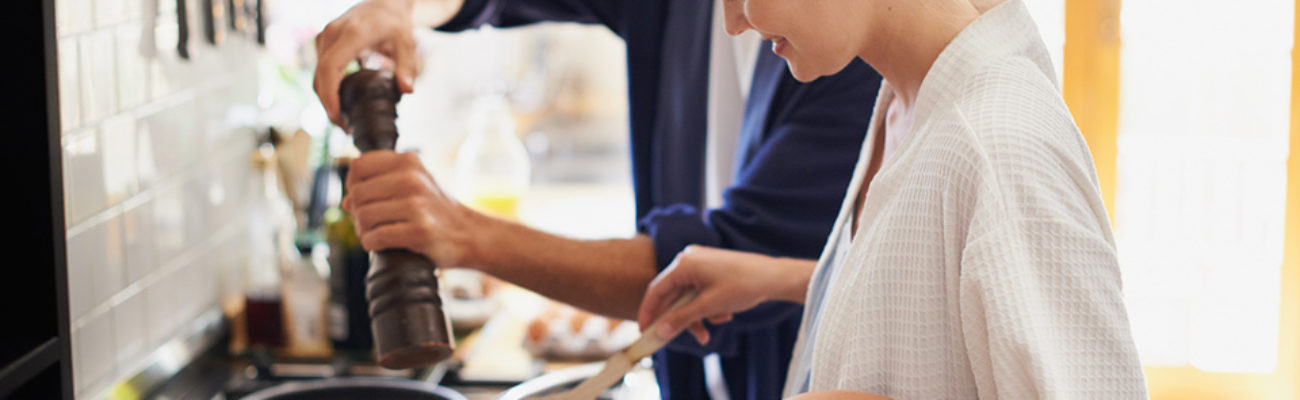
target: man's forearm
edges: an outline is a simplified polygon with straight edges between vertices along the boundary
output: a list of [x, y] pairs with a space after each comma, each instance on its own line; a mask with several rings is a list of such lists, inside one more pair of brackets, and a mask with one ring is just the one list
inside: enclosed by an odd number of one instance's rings
[[444, 25], [447, 22], [459, 11], [465, 0], [396, 0], [399, 1], [407, 1], [412, 2], [412, 20], [415, 27], [433, 28]]
[[638, 308], [647, 286], [657, 273], [655, 266], [655, 257], [651, 239], [643, 235], [628, 239], [588, 240], [569, 239], [539, 231], [519, 224], [493, 219], [484, 226], [483, 240], [476, 250], [472, 267], [546, 296], [598, 314], [625, 319], [635, 319]]

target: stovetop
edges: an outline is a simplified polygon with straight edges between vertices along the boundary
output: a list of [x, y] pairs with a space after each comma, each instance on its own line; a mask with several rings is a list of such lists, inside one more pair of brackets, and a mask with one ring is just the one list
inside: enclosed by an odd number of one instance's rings
[[428, 375], [428, 371], [396, 371], [383, 369], [355, 355], [343, 354], [331, 359], [278, 359], [264, 351], [253, 351], [246, 355], [232, 356], [224, 353], [219, 345], [199, 356], [143, 398], [150, 399], [210, 399], [237, 400], [257, 391], [288, 382], [350, 376], [384, 376], [414, 379], [422, 375]]

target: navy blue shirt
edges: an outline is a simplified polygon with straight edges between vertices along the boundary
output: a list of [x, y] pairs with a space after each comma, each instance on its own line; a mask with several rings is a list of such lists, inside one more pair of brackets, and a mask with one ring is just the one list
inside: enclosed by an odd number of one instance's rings
[[[466, 0], [459, 13], [438, 30], [459, 31], [487, 24], [506, 28], [545, 21], [573, 22], [604, 25], [624, 39], [627, 49], [632, 167], [639, 230], [653, 239], [657, 266], [662, 270], [686, 245], [695, 244], [812, 260], [819, 257], [846, 190], [865, 135], [881, 79], [868, 65], [856, 60], [840, 73], [805, 84], [793, 80], [784, 61], [767, 50], [760, 51], [742, 124], [734, 184], [723, 192], [723, 207], [703, 210], [708, 71], [712, 0]], [[714, 340], [702, 347], [688, 335], [680, 336], [653, 357], [663, 399], [707, 399], [702, 356], [718, 352], [731, 399], [779, 399], [803, 308], [795, 304], [773, 302], [738, 315], [732, 323], [709, 327]]]

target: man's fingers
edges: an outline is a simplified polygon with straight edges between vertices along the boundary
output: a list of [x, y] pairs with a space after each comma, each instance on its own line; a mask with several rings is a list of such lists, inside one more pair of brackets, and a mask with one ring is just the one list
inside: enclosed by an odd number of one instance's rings
[[[362, 53], [366, 45], [360, 38], [353, 37], [346, 32], [342, 32], [329, 35], [324, 35], [327, 42], [318, 44], [318, 59], [314, 79], [313, 86], [332, 122], [340, 126], [345, 125], [339, 108], [338, 91], [345, 68]], [[332, 35], [336, 35], [338, 39], [331, 39]]]
[[420, 218], [418, 214], [414, 212], [413, 207], [419, 207], [415, 204], [418, 200], [410, 198], [380, 201], [358, 207], [353, 213], [358, 228], [365, 232], [372, 230], [384, 225], [406, 222], [416, 222], [415, 218]]
[[729, 313], [723, 313], [712, 316], [707, 319], [710, 323], [716, 325], [725, 323], [730, 322], [733, 318], [733, 314]]
[[414, 88], [414, 79], [419, 75], [419, 62], [416, 50], [416, 46], [413, 35], [405, 34], [400, 36], [391, 42], [391, 47], [386, 55], [392, 59], [394, 63], [394, 73], [400, 89], [405, 93], [412, 93]]
[[405, 249], [418, 252], [416, 248], [420, 243], [427, 243], [414, 225], [410, 224], [389, 224], [377, 228], [361, 235], [361, 244], [368, 251], [377, 251], [391, 249]]
[[339, 126], [344, 126], [345, 122], [342, 120], [337, 91], [341, 77], [341, 69], [335, 69], [323, 64], [317, 66], [313, 86], [331, 122]]
[[415, 153], [398, 153], [388, 150], [377, 150], [366, 152], [350, 163], [346, 185], [352, 188], [361, 183], [379, 176], [388, 174], [400, 168], [407, 168], [422, 169], [423, 167]]
[[696, 339], [701, 345], [707, 344], [710, 340], [710, 334], [706, 327], [700, 322], [696, 322], [690, 325], [689, 331]]
[[407, 198], [418, 197], [427, 193], [426, 183], [421, 175], [400, 171], [394, 171], [393, 173], [385, 174], [349, 186], [349, 205], [354, 209], [363, 209], [372, 204], [389, 201], [396, 198]]

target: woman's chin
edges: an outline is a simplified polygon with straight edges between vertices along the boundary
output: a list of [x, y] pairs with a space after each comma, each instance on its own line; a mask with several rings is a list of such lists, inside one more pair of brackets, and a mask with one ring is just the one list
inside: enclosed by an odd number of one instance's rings
[[818, 69], [803, 67], [797, 63], [791, 62], [790, 67], [791, 72], [795, 79], [805, 83], [813, 81], [823, 76], [830, 75], [830, 74], [822, 72]]

